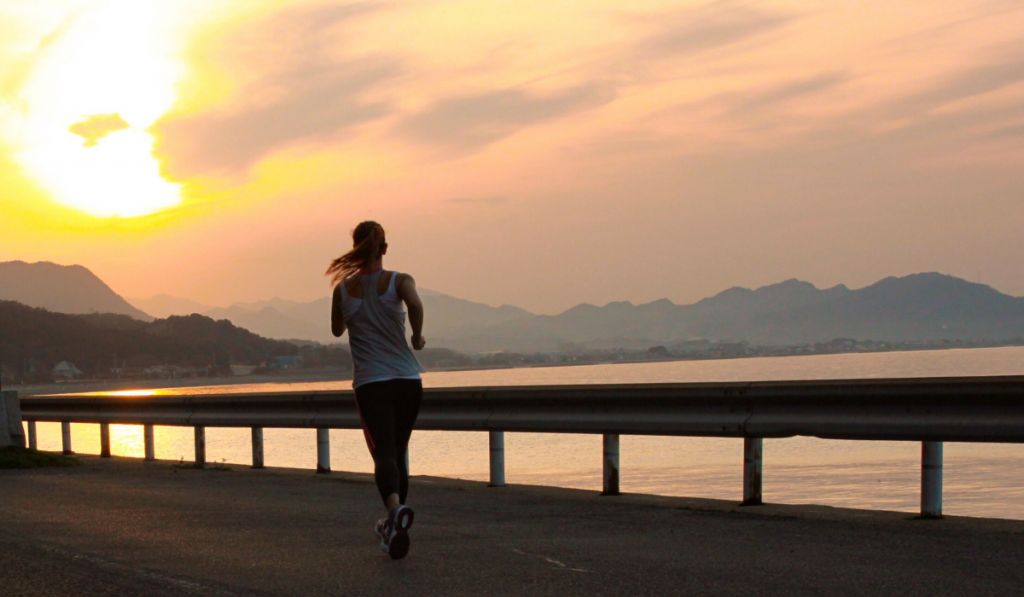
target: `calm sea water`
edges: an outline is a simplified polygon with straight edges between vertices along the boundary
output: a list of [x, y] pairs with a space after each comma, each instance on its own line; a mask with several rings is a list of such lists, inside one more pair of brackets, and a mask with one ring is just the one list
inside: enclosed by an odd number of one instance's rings
[[[947, 376], [1024, 375], [1024, 347], [1007, 348], [603, 365], [568, 367], [427, 373], [423, 378], [429, 387], [464, 386], [742, 381]], [[795, 438], [764, 440], [764, 499], [769, 502], [799, 504], [804, 503], [917, 512], [919, 505], [920, 443], [908, 442], [863, 442]], [[739, 500], [742, 493], [742, 440], [731, 439], [622, 436], [620, 458], [622, 491]], [[1024, 519], [1024, 446], [946, 443], [944, 510], [947, 514]], [[595, 490], [601, 489], [601, 436], [506, 433], [506, 476], [509, 483], [539, 484]], [[488, 477], [488, 441], [485, 433], [415, 432], [409, 449], [412, 473], [485, 481]], [[315, 431], [309, 430], [266, 429], [265, 456], [267, 466], [316, 468]], [[207, 428], [207, 460], [247, 465], [251, 458], [249, 430]], [[333, 470], [372, 472], [372, 464], [360, 431], [331, 431], [331, 459]], [[164, 393], [196, 393], [348, 389], [350, 382], [259, 384], [168, 390]], [[157, 427], [155, 431], [157, 459], [192, 459], [191, 428]], [[144, 454], [141, 426], [111, 426], [112, 451], [116, 455], [140, 457]], [[73, 447], [78, 453], [99, 453], [98, 425], [72, 425]], [[39, 424], [39, 448], [46, 450], [60, 449], [59, 424]]]

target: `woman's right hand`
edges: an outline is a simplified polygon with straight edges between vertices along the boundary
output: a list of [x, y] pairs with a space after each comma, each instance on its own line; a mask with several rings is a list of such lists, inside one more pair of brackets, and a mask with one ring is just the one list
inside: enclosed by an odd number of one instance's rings
[[422, 350], [425, 346], [426, 342], [422, 335], [413, 335], [411, 339], [412, 347], [416, 350]]

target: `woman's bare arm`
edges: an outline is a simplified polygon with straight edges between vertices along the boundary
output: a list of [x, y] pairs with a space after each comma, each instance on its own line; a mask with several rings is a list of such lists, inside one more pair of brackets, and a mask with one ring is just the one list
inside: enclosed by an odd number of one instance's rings
[[342, 308], [342, 296], [341, 283], [335, 289], [333, 294], [331, 316], [331, 322], [332, 332], [335, 337], [341, 337], [346, 329]]
[[425, 345], [425, 340], [422, 335], [422, 331], [424, 318], [424, 310], [422, 302], [417, 292], [414, 279], [409, 274], [400, 274], [396, 281], [396, 290], [399, 297], [405, 304], [408, 312], [409, 320], [412, 330], [412, 345], [415, 350], [422, 350]]

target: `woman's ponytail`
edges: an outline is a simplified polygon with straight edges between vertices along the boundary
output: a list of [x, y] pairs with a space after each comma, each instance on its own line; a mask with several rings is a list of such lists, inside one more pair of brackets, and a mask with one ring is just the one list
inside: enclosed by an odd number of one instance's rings
[[352, 231], [353, 243], [353, 249], [338, 258], [333, 260], [325, 275], [331, 276], [332, 285], [337, 284], [363, 269], [379, 257], [385, 242], [385, 232], [381, 225], [373, 221], [363, 221]]

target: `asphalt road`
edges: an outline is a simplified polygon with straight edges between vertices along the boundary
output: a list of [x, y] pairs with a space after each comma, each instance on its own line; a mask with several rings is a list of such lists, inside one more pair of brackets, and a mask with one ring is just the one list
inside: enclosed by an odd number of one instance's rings
[[646, 496], [597, 497], [596, 493], [535, 487], [486, 488], [483, 484], [432, 478], [414, 478], [410, 503], [418, 510], [410, 557], [395, 563], [379, 552], [371, 527], [381, 512], [371, 480], [364, 475], [338, 473], [318, 477], [311, 472], [276, 469], [253, 471], [237, 466], [230, 471], [176, 469], [170, 463], [84, 457], [82, 468], [0, 472], [0, 596], [34, 596], [327, 595], [480, 595], [624, 596], [706, 595], [929, 595], [1020, 595], [1024, 590], [1024, 522], [963, 518], [921, 521], [904, 514], [793, 506], [738, 508], [726, 502]]

